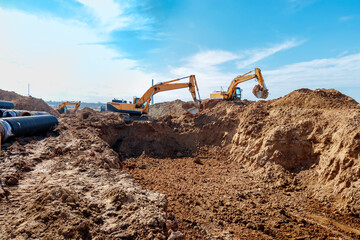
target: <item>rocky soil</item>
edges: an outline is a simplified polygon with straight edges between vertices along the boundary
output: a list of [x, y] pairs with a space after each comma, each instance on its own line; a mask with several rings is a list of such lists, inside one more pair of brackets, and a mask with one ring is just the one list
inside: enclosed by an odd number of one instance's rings
[[154, 105], [150, 110], [155, 121], [124, 121], [124, 117], [114, 113], [97, 112], [87, 109], [61, 116], [59, 125], [56, 131], [39, 136], [14, 139], [2, 146], [0, 165], [1, 186], [0, 191], [0, 234], [5, 239], [220, 239], [360, 239], [360, 108], [357, 102], [335, 90], [318, 89], [314, 91], [307, 89], [300, 89], [281, 98], [267, 101], [233, 101], [205, 100], [202, 104], [202, 111], [194, 116], [183, 110], [190, 104], [177, 101]]

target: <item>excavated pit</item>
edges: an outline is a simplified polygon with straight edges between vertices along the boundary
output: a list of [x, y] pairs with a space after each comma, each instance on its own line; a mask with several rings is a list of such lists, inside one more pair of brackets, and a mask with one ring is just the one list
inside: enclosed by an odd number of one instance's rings
[[123, 160], [132, 157], [138, 157], [144, 154], [151, 157], [160, 158], [183, 156], [191, 156], [196, 149], [191, 139], [187, 139], [189, 136], [184, 136], [176, 132], [165, 124], [154, 122], [135, 122], [130, 125], [104, 125], [101, 129], [101, 138], [105, 140], [115, 152], [119, 153], [119, 158]]
[[[205, 101], [203, 112], [195, 116], [186, 112], [178, 117], [166, 114], [160, 116], [156, 121], [135, 121], [129, 124], [105, 124], [101, 126], [101, 138], [107, 142], [113, 150], [119, 154], [120, 159], [134, 158], [144, 155], [156, 158], [165, 158], [188, 157], [197, 156], [199, 149], [206, 147], [222, 147], [227, 148], [232, 138], [235, 128], [239, 123], [240, 119], [236, 113], [225, 109], [220, 110], [225, 104], [235, 109], [240, 112], [244, 109], [247, 103], [242, 101], [225, 103], [220, 101]], [[175, 106], [180, 107], [180, 111], [171, 110], [174, 112], [182, 112], [182, 108], [187, 105], [175, 101]], [[165, 103], [167, 108], [170, 103]], [[213, 109], [217, 109], [215, 113]]]

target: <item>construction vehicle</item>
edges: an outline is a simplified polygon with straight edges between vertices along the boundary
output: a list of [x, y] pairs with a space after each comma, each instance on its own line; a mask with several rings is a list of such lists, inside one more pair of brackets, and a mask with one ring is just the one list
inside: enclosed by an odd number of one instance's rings
[[[140, 116], [144, 116], [148, 113], [149, 109], [150, 102], [152, 98], [155, 94], [160, 92], [178, 89], [184, 88], [188, 88], [192, 96], [196, 106], [187, 110], [191, 113], [194, 114], [198, 113], [200, 106], [200, 98], [198, 86], [196, 80], [195, 75], [185, 77], [176, 79], [164, 82], [159, 83], [152, 86], [147, 90], [141, 98], [134, 97], [132, 102], [128, 103], [124, 100], [113, 100], [107, 103], [107, 110], [110, 111], [118, 112], [127, 114], [133, 117]], [[189, 82], [183, 83], [174, 83], [176, 82], [189, 77]], [[196, 90], [199, 96], [199, 100], [197, 100], [196, 95]]]
[[256, 78], [259, 84], [254, 87], [253, 89], [253, 93], [257, 98], [261, 98], [266, 99], [268, 96], [268, 89], [266, 88], [264, 80], [262, 76], [261, 71], [259, 68], [255, 68], [254, 73], [255, 74], [249, 74], [253, 72], [254, 71], [250, 71], [233, 79], [227, 91], [219, 91], [211, 93], [210, 96], [211, 99], [215, 99], [236, 100], [240, 100], [241, 98], [241, 90], [237, 85], [243, 82]]
[[67, 107], [65, 106], [71, 105], [75, 105], [74, 111], [72, 112], [76, 112], [79, 107], [80, 107], [81, 101], [77, 102], [64, 102], [60, 104], [57, 110], [60, 114], [65, 113], [67, 109]]

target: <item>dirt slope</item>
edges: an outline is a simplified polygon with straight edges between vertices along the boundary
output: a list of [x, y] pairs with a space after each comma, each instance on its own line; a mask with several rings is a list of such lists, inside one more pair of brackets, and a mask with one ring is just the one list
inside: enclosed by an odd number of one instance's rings
[[59, 116], [59, 113], [49, 106], [46, 102], [41, 99], [35, 98], [30, 96], [30, 97], [23, 96], [18, 94], [17, 93], [3, 90], [0, 89], [0, 100], [9, 101], [13, 102], [15, 106], [15, 109], [21, 110], [38, 111], [45, 111], [55, 116]]
[[[308, 188], [312, 188], [314, 194], [322, 201], [334, 199], [341, 211], [353, 214], [360, 214], [359, 190], [357, 190], [360, 185], [360, 164], [359, 160], [360, 146], [359, 138], [360, 134], [360, 117], [359, 104], [352, 99], [334, 90], [301, 90], [269, 103], [261, 102], [249, 108], [244, 119], [237, 129], [233, 139], [233, 144], [230, 158], [264, 174], [271, 176], [280, 172], [299, 174], [303, 176], [302, 181]], [[312, 103], [307, 105], [303, 103]]]

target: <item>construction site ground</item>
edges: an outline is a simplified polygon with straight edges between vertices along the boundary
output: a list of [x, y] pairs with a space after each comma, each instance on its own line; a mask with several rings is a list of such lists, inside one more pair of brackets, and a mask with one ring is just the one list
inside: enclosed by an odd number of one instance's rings
[[[60, 116], [58, 129], [43, 135], [13, 139], [2, 145], [0, 168], [0, 231], [1, 239], [360, 239], [360, 107], [356, 101], [335, 90], [320, 89], [316, 90], [299, 89], [281, 98], [267, 101], [235, 101], [203, 100], [201, 112], [194, 116], [185, 111], [192, 104], [176, 101], [153, 105], [149, 112], [155, 121], [132, 121], [116, 113], [94, 111], [87, 108]], [[25, 107], [28, 98], [17, 96]]]

